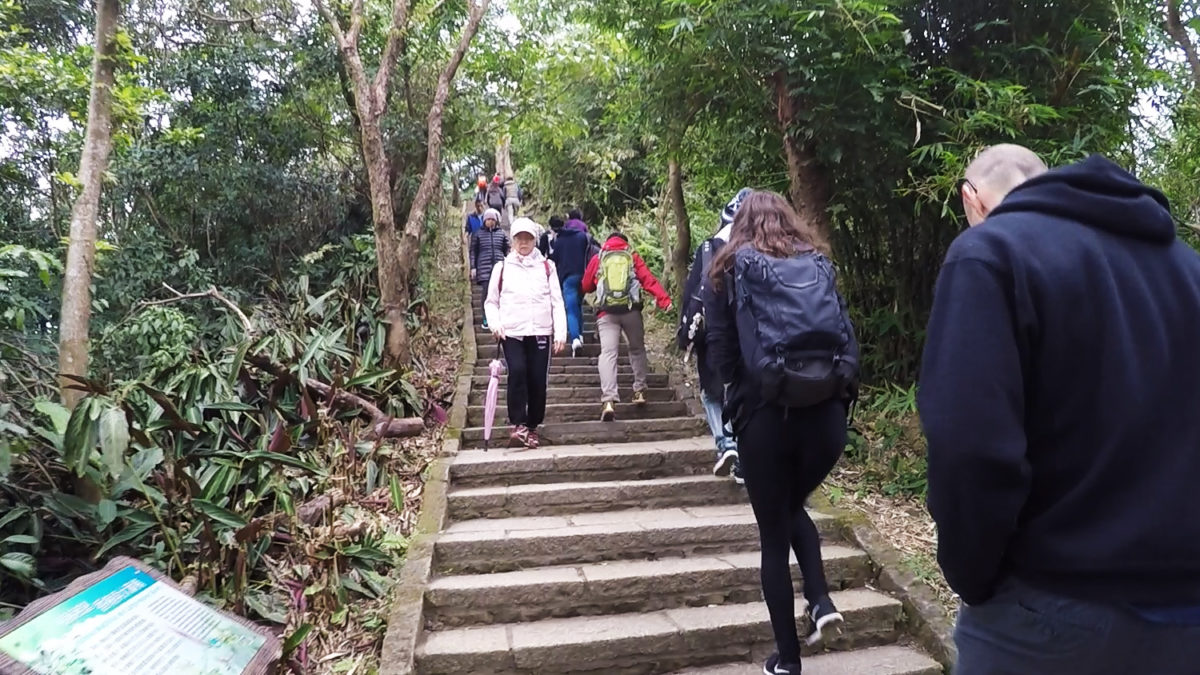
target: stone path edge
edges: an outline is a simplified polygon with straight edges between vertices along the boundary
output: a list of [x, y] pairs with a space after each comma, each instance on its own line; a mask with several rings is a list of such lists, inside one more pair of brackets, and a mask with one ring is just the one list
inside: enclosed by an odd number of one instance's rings
[[412, 675], [415, 671], [416, 648], [424, 627], [424, 595], [431, 577], [436, 539], [447, 519], [450, 467], [460, 448], [462, 429], [466, 426], [469, 398], [477, 352], [471, 296], [474, 286], [470, 283], [467, 244], [462, 245], [464, 285], [461, 298], [463, 307], [461, 360], [457, 376], [457, 383], [439, 456], [428, 466], [417, 523], [391, 595], [388, 623], [381, 650], [379, 675]]
[[923, 649], [949, 673], [953, 671], [958, 654], [953, 639], [954, 623], [932, 590], [914, 574], [904, 567], [902, 553], [892, 546], [864, 514], [833, 506], [819, 490], [810, 497], [812, 507], [836, 518], [843, 539], [864, 550], [878, 571], [876, 583], [880, 590], [891, 594], [901, 600], [904, 611], [904, 626], [919, 646]]

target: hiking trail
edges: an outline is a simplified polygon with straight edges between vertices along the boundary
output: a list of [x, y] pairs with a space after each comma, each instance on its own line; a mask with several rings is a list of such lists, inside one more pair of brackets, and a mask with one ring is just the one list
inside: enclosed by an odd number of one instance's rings
[[[774, 644], [759, 583], [758, 534], [745, 492], [730, 479], [712, 476], [713, 446], [699, 406], [665, 374], [651, 373], [645, 406], [621, 403], [614, 422], [601, 422], [594, 313], [585, 308], [585, 345], [579, 358], [556, 356], [551, 363], [547, 413], [540, 450], [508, 449], [503, 381], [490, 451], [483, 451], [483, 404], [488, 381], [488, 365], [499, 349], [490, 334], [482, 330], [478, 293], [471, 293], [477, 350], [460, 450], [449, 462], [445, 525], [433, 540], [432, 567], [423, 594], [421, 634], [415, 641], [415, 671], [424, 675], [586, 673], [642, 675], [677, 672], [728, 675], [759, 673]], [[810, 675], [936, 675], [943, 667], [910, 644], [901, 601], [871, 587], [879, 572], [866, 553], [848, 543], [836, 518], [813, 514], [823, 538], [825, 563], [834, 600], [846, 619], [842, 634], [805, 653], [804, 672]], [[620, 362], [621, 397], [629, 402], [632, 370], [623, 344]], [[801, 637], [805, 629], [804, 602], [798, 594], [796, 608]]]

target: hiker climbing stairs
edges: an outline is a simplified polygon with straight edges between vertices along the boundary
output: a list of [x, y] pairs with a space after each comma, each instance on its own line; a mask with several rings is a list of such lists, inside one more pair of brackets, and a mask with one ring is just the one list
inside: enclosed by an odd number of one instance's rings
[[[483, 404], [495, 342], [488, 333], [477, 329], [478, 350], [461, 449], [450, 466], [446, 524], [434, 543], [432, 576], [424, 593], [424, 632], [417, 644], [415, 667], [423, 675], [584, 673], [644, 675], [675, 672], [726, 675], [757, 673], [774, 646], [760, 588], [757, 528], [743, 489], [729, 479], [712, 476], [713, 448], [703, 419], [665, 374], [651, 374], [646, 405], [621, 404], [615, 422], [598, 422], [600, 395], [593, 316], [587, 316], [584, 333], [591, 339], [582, 356], [553, 358], [541, 449], [483, 451]], [[806, 652], [804, 672], [813, 675], [935, 675], [942, 666], [905, 642], [902, 602], [871, 587], [877, 572], [866, 554], [844, 541], [836, 518], [813, 514], [823, 538], [825, 562], [834, 600], [847, 620], [841, 634]], [[630, 401], [631, 369], [623, 352], [620, 363], [622, 401]], [[497, 411], [497, 436], [503, 431], [503, 397]], [[797, 597], [797, 620], [803, 622], [804, 601]], [[474, 307], [476, 326], [482, 321], [481, 309]]]

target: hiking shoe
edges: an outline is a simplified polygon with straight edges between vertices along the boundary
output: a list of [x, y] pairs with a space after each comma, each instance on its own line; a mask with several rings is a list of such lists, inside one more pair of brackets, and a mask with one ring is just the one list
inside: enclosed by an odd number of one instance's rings
[[806, 645], [813, 645], [822, 640], [824, 631], [837, 630], [836, 626], [844, 621], [843, 617], [837, 610], [827, 595], [808, 608], [807, 612], [810, 623], [806, 640]]
[[527, 433], [525, 443], [525, 447], [529, 449], [537, 449], [540, 444], [540, 438], [536, 430], [530, 429]]
[[637, 391], [633, 393], [632, 402], [636, 405], [645, 405], [647, 401], [645, 395], [644, 391]]
[[604, 402], [602, 409], [601, 421], [608, 422], [615, 420], [615, 407], [613, 402]]
[[763, 671], [764, 675], [800, 675], [802, 671], [800, 663], [790, 664], [781, 664], [778, 653], [773, 653], [766, 661], [763, 667]]
[[481, 326], [484, 331], [486, 331], [490, 330], [490, 329], [486, 320], [487, 319], [484, 319]]
[[510, 435], [509, 446], [511, 448], [527, 447], [530, 431], [523, 425], [517, 425], [513, 427]]
[[578, 350], [583, 347], [583, 342], [582, 337], [577, 337], [571, 342], [572, 357], [576, 357], [578, 354]]
[[740, 463], [740, 458], [734, 462], [733, 470], [731, 474], [735, 483], [740, 486], [745, 486], [745, 481]]
[[713, 474], [722, 477], [731, 475], [730, 473], [738, 459], [738, 451], [733, 449], [727, 449], [723, 451], [719, 451], [718, 457], [713, 468]]

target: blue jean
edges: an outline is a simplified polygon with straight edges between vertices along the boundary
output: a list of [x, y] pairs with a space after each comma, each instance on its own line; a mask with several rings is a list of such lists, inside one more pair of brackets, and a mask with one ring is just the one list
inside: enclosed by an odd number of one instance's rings
[[562, 292], [567, 319], [568, 341], [581, 337], [583, 321], [582, 312], [582, 302], [581, 275], [572, 275], [565, 278], [562, 282]]
[[955, 636], [959, 656], [953, 675], [1190, 675], [1200, 671], [1200, 627], [1153, 623], [1120, 606], [1073, 599], [1038, 589], [1011, 578], [1002, 583], [994, 597], [978, 605], [961, 605]]
[[715, 442], [718, 457], [728, 449], [737, 450], [737, 444], [731, 428], [722, 421], [722, 402], [712, 400], [701, 389], [701, 401], [705, 410], [706, 419]]

